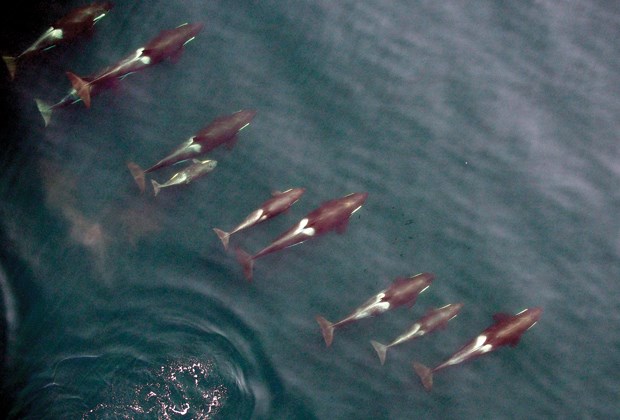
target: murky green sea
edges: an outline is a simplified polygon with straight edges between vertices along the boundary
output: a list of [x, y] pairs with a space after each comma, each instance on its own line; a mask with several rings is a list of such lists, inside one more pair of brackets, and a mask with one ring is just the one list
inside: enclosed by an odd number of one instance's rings
[[[615, 418], [620, 411], [620, 192], [620, 7], [605, 1], [445, 2], [392, 0], [320, 1], [118, 1], [91, 36], [48, 52], [22, 67], [13, 83], [2, 69], [3, 118], [0, 160], [0, 272], [2, 415], [9, 418], [332, 419]], [[213, 173], [186, 186], [141, 195], [126, 167], [128, 160], [147, 167], [218, 116], [249, 107], [258, 112], [233, 149], [217, 148], [209, 157], [219, 162]], [[159, 33], [188, 21], [205, 25], [180, 58], [134, 73], [94, 98], [90, 110], [79, 103], [55, 112], [46, 128], [33, 100], [58, 101], [70, 88], [65, 71], [87, 76], [133, 52]], [[233, 248], [256, 252], [325, 201], [360, 190], [370, 193], [364, 206], [352, 216], [345, 234], [330, 233], [257, 260], [252, 283], [245, 280]], [[426, 393], [412, 369], [413, 360], [435, 366], [494, 322], [491, 315], [537, 306], [545, 309], [539, 323], [524, 334], [519, 344], [436, 374], [433, 392]], [[326, 348], [315, 315], [338, 321], [399, 277], [428, 271], [437, 277], [412, 308], [403, 307], [337, 330], [332, 347]], [[2, 17], [2, 55], [23, 50], [53, 21], [83, 2], [30, 1], [27, 8]], [[442, 331], [390, 349], [383, 367], [368, 340], [390, 341], [433, 307], [464, 302], [463, 312]], [[211, 228], [230, 229], [277, 190], [305, 186], [305, 195], [286, 213], [233, 237], [226, 252]], [[177, 169], [152, 173], [152, 178], [162, 182]]]

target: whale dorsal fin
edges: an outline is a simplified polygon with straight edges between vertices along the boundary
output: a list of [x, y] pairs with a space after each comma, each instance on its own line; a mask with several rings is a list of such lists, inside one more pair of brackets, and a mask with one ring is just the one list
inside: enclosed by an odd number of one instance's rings
[[407, 282], [408, 282], [409, 278], [405, 277], [397, 277], [392, 283], [386, 290], [384, 290], [386, 300], [387, 299], [389, 299], [395, 292], [400, 286]]
[[335, 229], [338, 234], [341, 234], [345, 233], [348, 226], [349, 219], [347, 218], [339, 224], [337, 225]]
[[514, 347], [519, 343], [520, 339], [520, 336], [516, 336], [511, 340], [507, 343], [512, 347]]
[[230, 139], [226, 141], [225, 148], [228, 150], [232, 150], [236, 144], [236, 143], [238, 140], [238, 135], [235, 134], [235, 135], [230, 138]]
[[176, 50], [172, 52], [169, 58], [174, 64], [178, 63], [181, 58], [182, 54], [183, 56], [184, 49], [185, 48], [181, 47]]
[[501, 312], [503, 313], [497, 313], [493, 315], [493, 318], [496, 323], [502, 322], [512, 317], [512, 315], [505, 313]]

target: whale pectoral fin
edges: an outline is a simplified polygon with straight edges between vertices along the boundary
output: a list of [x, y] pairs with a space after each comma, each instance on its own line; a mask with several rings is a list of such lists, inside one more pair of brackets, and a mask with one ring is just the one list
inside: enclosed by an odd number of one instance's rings
[[349, 219], [346, 219], [338, 225], [337, 225], [335, 229], [338, 234], [342, 234], [346, 232], [348, 225]]

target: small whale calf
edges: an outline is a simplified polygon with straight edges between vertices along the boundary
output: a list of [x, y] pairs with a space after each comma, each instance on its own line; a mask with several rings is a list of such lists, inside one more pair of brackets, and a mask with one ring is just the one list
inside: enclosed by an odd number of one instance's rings
[[143, 184], [142, 179], [146, 174], [207, 153], [222, 145], [232, 148], [237, 141], [239, 132], [250, 124], [256, 114], [256, 110], [245, 109], [233, 113], [229, 115], [218, 116], [206, 126], [181, 144], [165, 157], [146, 170], [142, 170], [138, 164], [131, 162], [128, 165], [133, 176], [139, 186]]
[[153, 187], [155, 196], [157, 196], [161, 189], [184, 184], [188, 184], [196, 179], [204, 176], [214, 170], [217, 165], [217, 161], [213, 160], [206, 160], [202, 161], [194, 159], [192, 164], [183, 170], [173, 175], [169, 180], [162, 184], [159, 184], [156, 180], [151, 180]]
[[252, 212], [239, 224], [228, 233], [218, 228], [212, 228], [218, 236], [222, 242], [225, 250], [228, 250], [229, 239], [231, 235], [245, 229], [247, 229], [274, 217], [289, 209], [305, 192], [305, 188], [293, 188], [279, 193], [279, 191], [272, 193], [272, 197], [260, 205], [260, 207]]
[[394, 346], [426, 335], [438, 329], [445, 328], [450, 320], [457, 316], [463, 306], [462, 302], [455, 304], [449, 304], [442, 307], [430, 310], [426, 315], [416, 322], [406, 331], [393, 340], [391, 343], [386, 345], [373, 340], [370, 342], [377, 353], [382, 365], [385, 363], [386, 353], [389, 348]]
[[196, 158], [209, 152], [222, 145], [226, 145], [231, 149], [238, 138], [239, 132], [244, 128], [249, 125], [256, 114], [255, 110], [241, 110], [229, 115], [218, 116], [210, 123], [175, 149], [168, 155], [149, 168], [144, 171], [139, 165], [134, 162], [129, 162], [127, 165], [136, 183], [143, 193], [145, 189], [145, 175], [156, 170], [171, 166], [189, 159]]
[[380, 292], [365, 302], [357, 308], [350, 314], [341, 320], [335, 323], [330, 322], [321, 316], [317, 316], [316, 319], [321, 329], [326, 344], [329, 348], [333, 340], [333, 335], [335, 329], [362, 319], [373, 317], [400, 306], [406, 305], [413, 306], [418, 296], [430, 286], [435, 277], [432, 273], [425, 272], [407, 278], [403, 277], [398, 278], [386, 289]]
[[542, 313], [542, 308], [536, 307], [526, 309], [513, 316], [508, 314], [500, 313], [494, 315], [495, 323], [486, 329], [476, 337], [462, 347], [446, 360], [432, 369], [418, 362], [413, 362], [413, 367], [420, 379], [424, 387], [428, 391], [432, 390], [433, 383], [433, 376], [436, 372], [451, 366], [457, 365], [491, 352], [502, 346], [516, 346], [524, 333], [537, 323]]
[[349, 221], [350, 216], [360, 208], [364, 203], [368, 195], [365, 191], [361, 193], [353, 193], [343, 197], [325, 202], [318, 208], [314, 210], [307, 215], [299, 222], [276, 238], [272, 243], [255, 254], [251, 255], [239, 248], [236, 251], [237, 255], [237, 259], [243, 268], [245, 277], [251, 282], [253, 274], [253, 269], [254, 261], [259, 258], [272, 253], [303, 242], [307, 240], [330, 231], [335, 230], [341, 234], [345, 231]]

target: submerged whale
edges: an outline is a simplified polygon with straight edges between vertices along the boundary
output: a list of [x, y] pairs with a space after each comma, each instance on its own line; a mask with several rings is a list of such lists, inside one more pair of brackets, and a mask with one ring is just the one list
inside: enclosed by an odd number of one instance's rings
[[345, 231], [349, 221], [350, 216], [363, 205], [368, 195], [365, 191], [360, 193], [353, 193], [343, 197], [325, 202], [319, 207], [308, 214], [299, 222], [276, 238], [272, 243], [255, 254], [251, 255], [239, 248], [236, 251], [237, 255], [237, 259], [243, 268], [245, 276], [250, 282], [252, 278], [254, 261], [259, 258], [269, 254], [303, 242], [307, 240], [330, 231], [335, 230], [341, 234]]
[[387, 345], [373, 340], [371, 340], [371, 344], [377, 353], [381, 363], [383, 365], [385, 361], [387, 350], [391, 347], [424, 336], [441, 328], [445, 328], [450, 320], [457, 316], [463, 306], [463, 303], [449, 304], [442, 307], [429, 310], [426, 315], [416, 322], [406, 331], [400, 335]]
[[333, 340], [333, 335], [335, 329], [362, 319], [373, 317], [400, 306], [407, 305], [412, 306], [419, 295], [430, 286], [435, 276], [431, 273], [425, 272], [407, 278], [403, 277], [396, 278], [392, 284], [387, 289], [383, 290], [368, 300], [358, 307], [351, 313], [340, 321], [333, 323], [320, 316], [316, 317], [326, 344], [329, 348]]
[[52, 24], [37, 40], [21, 53], [16, 56], [4, 56], [2, 57], [7, 67], [11, 79], [14, 79], [17, 69], [18, 63], [28, 58], [60, 45], [69, 43], [83, 35], [87, 34], [93, 30], [94, 25], [108, 13], [113, 8], [113, 4], [108, 1], [103, 2], [97, 2], [84, 6], [73, 9], [69, 13]]
[[217, 165], [217, 161], [213, 160], [206, 160], [202, 161], [195, 159], [191, 165], [173, 175], [169, 180], [162, 184], [161, 184], [154, 180], [151, 180], [153, 187], [155, 196], [157, 196], [161, 189], [184, 184], [188, 184], [196, 179], [200, 178], [213, 171]]
[[168, 155], [143, 172], [148, 173], [209, 152], [220, 146], [225, 145], [229, 148], [233, 147], [238, 139], [238, 135], [241, 130], [248, 126], [256, 115], [256, 111], [251, 109], [243, 109], [228, 115], [217, 116], [214, 120], [176, 148]]
[[237, 141], [239, 132], [247, 126], [248, 126], [256, 114], [255, 110], [246, 109], [238, 111], [228, 115], [218, 116], [206, 126], [176, 148], [165, 157], [144, 171], [139, 164], [130, 161], [127, 165], [134, 179], [142, 192], [144, 192], [145, 174], [166, 167], [203, 155], [222, 145], [232, 148]]
[[222, 242], [225, 250], [227, 250], [230, 236], [235, 233], [245, 229], [247, 229], [274, 217], [289, 209], [305, 192], [305, 188], [293, 188], [282, 192], [279, 191], [272, 193], [272, 197], [260, 205], [259, 208], [250, 213], [244, 220], [230, 231], [227, 232], [217, 228], [212, 228], [218, 236]]
[[457, 365], [473, 359], [493, 351], [502, 346], [516, 346], [524, 333], [537, 323], [542, 313], [542, 308], [536, 307], [526, 309], [513, 316], [508, 314], [500, 313], [494, 315], [495, 323], [486, 329], [476, 337], [462, 347], [446, 360], [432, 369], [418, 362], [413, 362], [413, 367], [415, 371], [420, 378], [424, 387], [428, 391], [432, 390], [433, 383], [433, 376], [436, 372], [451, 366]]
[[178, 59], [182, 53], [185, 45], [195, 37], [203, 29], [203, 24], [199, 23], [185, 23], [174, 29], [161, 31], [157, 36], [147, 43], [144, 47], [138, 48], [135, 52], [116, 63], [99, 71], [94, 75], [87, 78], [82, 78], [70, 72], [67, 73], [73, 87], [78, 95], [84, 103], [86, 107], [90, 107], [90, 92], [92, 85], [104, 82], [108, 80], [119, 79], [150, 66], [157, 64], [168, 58]]
[[161, 31], [157, 36], [147, 43], [144, 47], [138, 48], [135, 52], [116, 63], [99, 71], [93, 75], [86, 77], [81, 77], [71, 72], [66, 72], [73, 88], [58, 102], [52, 105], [40, 99], [36, 99], [37, 106], [47, 126], [53, 110], [81, 101], [89, 108], [92, 96], [109, 87], [128, 75], [161, 62], [168, 58], [175, 60], [180, 57], [184, 49], [184, 45], [193, 39], [202, 30], [203, 24], [199, 23], [186, 23], [174, 29]]

